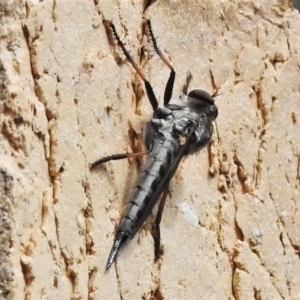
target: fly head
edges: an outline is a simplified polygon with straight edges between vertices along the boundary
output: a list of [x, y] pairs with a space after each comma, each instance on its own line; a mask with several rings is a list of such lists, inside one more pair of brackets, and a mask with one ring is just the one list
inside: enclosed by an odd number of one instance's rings
[[187, 106], [197, 113], [199, 114], [204, 113], [210, 120], [211, 121], [215, 120], [218, 115], [218, 109], [216, 105], [214, 104], [214, 100], [212, 96], [204, 90], [196, 89], [188, 93], [187, 102]]

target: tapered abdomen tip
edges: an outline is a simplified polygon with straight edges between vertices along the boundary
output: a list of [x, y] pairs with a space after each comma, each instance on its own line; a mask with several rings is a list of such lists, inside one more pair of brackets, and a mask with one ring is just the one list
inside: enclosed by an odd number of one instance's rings
[[113, 263], [113, 261], [108, 260], [106, 266], [106, 270], [108, 270], [111, 266]]
[[114, 262], [116, 260], [117, 256], [118, 253], [121, 247], [128, 237], [123, 231], [119, 231], [117, 234], [116, 238], [113, 245], [109, 256], [108, 259], [106, 266], [106, 270], [108, 270]]

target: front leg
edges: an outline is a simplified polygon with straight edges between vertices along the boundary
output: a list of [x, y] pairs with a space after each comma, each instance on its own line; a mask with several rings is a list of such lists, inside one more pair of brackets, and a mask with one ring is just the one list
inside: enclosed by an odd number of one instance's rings
[[155, 51], [161, 59], [168, 67], [171, 70], [168, 81], [165, 88], [164, 97], [164, 106], [168, 106], [167, 105], [170, 101], [172, 96], [173, 88], [175, 80], [175, 75], [176, 75], [175, 71], [173, 67], [166, 57], [163, 55], [161, 51], [158, 47], [156, 39], [154, 36], [150, 20], [147, 20], [147, 24], [148, 26], [149, 32]]
[[152, 107], [155, 112], [158, 107], [158, 102], [152, 87], [141, 70], [135, 62], [124, 45], [120, 38], [112, 21], [104, 20], [103, 19], [103, 23], [106, 29], [110, 28], [117, 41], [118, 44], [122, 50], [124, 54], [130, 63], [137, 72], [140, 77], [144, 82], [145, 87], [148, 98]]

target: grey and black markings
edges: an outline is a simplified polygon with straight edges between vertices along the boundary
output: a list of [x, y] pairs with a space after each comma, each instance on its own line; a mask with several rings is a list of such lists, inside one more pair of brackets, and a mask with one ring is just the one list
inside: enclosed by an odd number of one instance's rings
[[145, 132], [145, 143], [147, 151], [136, 153], [128, 153], [111, 155], [98, 160], [91, 164], [91, 169], [111, 160], [116, 160], [143, 155], [148, 155], [147, 162], [140, 174], [136, 184], [129, 197], [126, 212], [117, 229], [114, 242], [107, 262], [106, 269], [109, 269], [116, 259], [119, 250], [127, 239], [132, 239], [140, 228], [158, 200], [161, 197], [159, 208], [156, 219], [156, 231], [155, 256], [159, 256], [159, 242], [160, 238], [159, 227], [170, 181], [176, 171], [183, 156], [189, 155], [198, 151], [206, 145], [212, 136], [213, 130], [212, 120], [215, 120], [218, 114], [218, 109], [214, 102], [213, 96], [202, 90], [197, 89], [193, 90], [187, 94], [188, 86], [192, 77], [189, 71], [188, 73], [186, 83], [183, 89], [183, 94], [180, 100], [180, 104], [171, 103], [172, 92], [175, 79], [175, 71], [170, 63], [163, 55], [158, 47], [152, 30], [150, 21], [147, 20], [148, 31], [154, 47], [155, 51], [171, 71], [164, 93], [164, 107], [159, 107], [158, 102], [151, 85], [128, 52], [124, 46], [118, 35], [114, 25], [111, 21], [103, 21], [108, 33], [113, 33], [114, 38], [128, 60], [137, 72], [143, 81], [148, 98], [153, 109], [153, 117], [147, 124]]

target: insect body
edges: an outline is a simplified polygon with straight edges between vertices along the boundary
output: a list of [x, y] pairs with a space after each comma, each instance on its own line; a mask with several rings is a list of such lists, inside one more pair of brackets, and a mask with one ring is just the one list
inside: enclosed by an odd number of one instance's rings
[[157, 46], [151, 27], [150, 21], [147, 21], [149, 32], [151, 38], [156, 52], [171, 70], [170, 76], [165, 89], [164, 98], [164, 107], [158, 107], [158, 102], [154, 94], [152, 87], [125, 48], [118, 35], [112, 22], [105, 21], [105, 25], [112, 31], [120, 47], [127, 58], [143, 80], [148, 97], [153, 109], [153, 117], [148, 123], [146, 128], [145, 141], [147, 151], [139, 153], [131, 153], [119, 154], [106, 157], [95, 162], [90, 166], [93, 168], [105, 162], [140, 155], [148, 154], [148, 161], [142, 170], [136, 185], [132, 191], [127, 206], [127, 210], [117, 230], [115, 240], [107, 262], [106, 270], [112, 265], [116, 258], [120, 248], [128, 238], [132, 239], [136, 233], [140, 228], [158, 200], [162, 196], [157, 216], [156, 223], [159, 238], [159, 226], [168, 189], [169, 181], [173, 176], [183, 156], [191, 154], [198, 151], [205, 146], [212, 136], [213, 129], [212, 122], [218, 115], [218, 110], [214, 102], [213, 97], [203, 90], [193, 90], [187, 94], [187, 89], [192, 76], [188, 73], [187, 79], [183, 92], [183, 96], [180, 104], [174, 104], [170, 103], [175, 77], [175, 71], [169, 62], [162, 54]]

